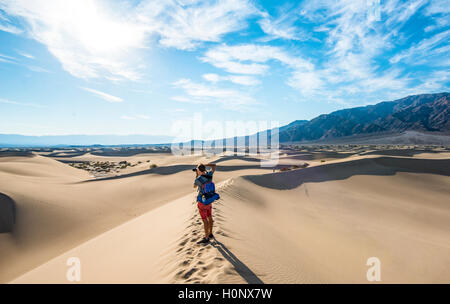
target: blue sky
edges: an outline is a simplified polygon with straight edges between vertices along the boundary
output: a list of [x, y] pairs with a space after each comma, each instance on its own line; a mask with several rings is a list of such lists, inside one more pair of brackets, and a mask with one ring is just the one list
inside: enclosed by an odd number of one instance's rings
[[343, 108], [365, 105], [415, 94], [449, 91], [450, 5], [449, 0], [383, 1], [372, 0], [350, 1], [256, 1], [234, 0], [217, 1], [77, 0], [54, 1], [42, 0], [0, 0], [0, 133], [34, 135], [91, 134], [137, 134], [172, 135], [171, 127], [175, 121], [190, 118], [197, 112], [205, 119], [221, 122], [232, 120], [277, 120], [282, 125], [298, 119], [308, 119]]

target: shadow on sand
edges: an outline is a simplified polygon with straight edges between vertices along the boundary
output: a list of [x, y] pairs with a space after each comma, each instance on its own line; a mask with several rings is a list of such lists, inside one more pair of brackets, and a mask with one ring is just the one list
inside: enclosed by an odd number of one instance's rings
[[[151, 174], [164, 175], [169, 175], [178, 173], [184, 171], [191, 171], [196, 165], [173, 165], [171, 166], [157, 167], [127, 174], [125, 174], [118, 176], [99, 178], [91, 180], [84, 181], [81, 183], [87, 182], [104, 181], [109, 180], [113, 180], [131, 177]], [[263, 168], [258, 165], [242, 165], [240, 166], [218, 166], [216, 172], [224, 172], [240, 170], [251, 169], [263, 169], [272, 170], [272, 168]]]
[[380, 157], [378, 158], [372, 158], [362, 159], [345, 162], [326, 164], [319, 166], [279, 173], [259, 175], [253, 175], [243, 176], [243, 178], [252, 182], [257, 185], [268, 188], [282, 190], [287, 190], [296, 188], [304, 183], [311, 182], [322, 182], [336, 180], [343, 180], [355, 175], [370, 175], [385, 176], [394, 175], [398, 172], [434, 174], [446, 176], [450, 176], [450, 159], [421, 159], [388, 157]]
[[239, 155], [235, 155], [233, 156], [223, 156], [217, 160], [212, 162], [213, 163], [218, 164], [218, 163], [230, 160], [241, 160], [251, 162], [260, 162], [261, 160], [261, 159], [248, 156]]
[[299, 160], [307, 161], [325, 159], [323, 158], [341, 159], [349, 157], [358, 153], [350, 153], [328, 152], [303, 152], [301, 153], [287, 153], [288, 156], [282, 157], [280, 158], [283, 158]]
[[31, 157], [29, 158], [34, 157], [36, 156], [31, 152], [29, 151], [10, 151], [6, 150], [8, 151], [0, 151], [0, 157]]
[[46, 156], [46, 157], [55, 158], [70, 158], [82, 156], [88, 153], [88, 152], [83, 151], [81, 152], [54, 152], [47, 155]]
[[13, 227], [15, 223], [16, 209], [14, 200], [8, 196], [2, 193], [0, 193], [0, 233], [9, 233], [13, 231]]
[[437, 150], [423, 149], [400, 149], [402, 150], [396, 149], [388, 149], [384, 150], [380, 150], [365, 152], [361, 152], [360, 155], [374, 155], [395, 156], [412, 157], [417, 154], [424, 153], [432, 153], [436, 154], [448, 151], [448, 149], [436, 151]]
[[221, 253], [223, 257], [231, 263], [234, 267], [237, 273], [249, 284], [264, 284], [262, 280], [250, 269], [241, 261], [230, 251], [228, 249], [224, 244], [215, 239], [215, 242], [211, 244]]

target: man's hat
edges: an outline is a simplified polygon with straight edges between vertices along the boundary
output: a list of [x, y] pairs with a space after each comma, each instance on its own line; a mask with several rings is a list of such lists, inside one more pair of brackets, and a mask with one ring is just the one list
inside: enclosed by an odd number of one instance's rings
[[198, 169], [202, 172], [205, 172], [206, 170], [206, 169], [205, 165], [201, 164], [200, 164], [195, 168], [191, 170], [195, 172], [196, 172], [197, 168]]

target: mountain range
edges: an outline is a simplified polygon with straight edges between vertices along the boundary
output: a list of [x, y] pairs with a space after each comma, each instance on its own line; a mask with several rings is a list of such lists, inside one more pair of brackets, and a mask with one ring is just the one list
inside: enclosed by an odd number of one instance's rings
[[446, 93], [414, 95], [393, 101], [387, 101], [372, 105], [341, 110], [319, 116], [309, 121], [303, 120], [295, 121], [279, 129], [279, 138], [281, 143], [315, 141], [319, 140], [323, 141], [352, 136], [366, 136], [380, 134], [388, 134], [401, 133], [407, 131], [430, 132], [448, 133], [450, 130], [450, 109], [449, 104], [450, 94]]
[[[414, 95], [393, 101], [386, 101], [373, 105], [345, 109], [322, 115], [310, 120], [298, 120], [279, 128], [279, 137], [280, 143], [304, 143], [319, 142], [330, 143], [347, 141], [355, 143], [364, 142], [369, 138], [369, 142], [380, 143], [394, 143], [446, 144], [450, 143], [450, 95], [447, 91], [442, 93]], [[11, 134], [0, 134], [0, 147], [51, 146], [70, 146], [77, 145], [81, 146], [96, 145], [138, 145], [171, 143], [173, 138], [168, 136], [134, 135], [72, 135], [50, 136], [27, 136]]]

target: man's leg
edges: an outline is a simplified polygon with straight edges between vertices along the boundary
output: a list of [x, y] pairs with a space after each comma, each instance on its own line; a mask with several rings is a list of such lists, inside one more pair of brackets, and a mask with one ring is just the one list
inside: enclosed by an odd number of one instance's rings
[[212, 217], [211, 215], [208, 219], [208, 236], [211, 235], [212, 235], [213, 226], [213, 222], [214, 222]]
[[209, 236], [209, 229], [210, 225], [207, 217], [206, 219], [202, 219], [202, 220], [204, 224], [205, 238], [208, 238]]
[[198, 205], [199, 212], [203, 222], [204, 226], [205, 237], [197, 243], [199, 244], [208, 242], [209, 230], [208, 216], [207, 211], [202, 203], [198, 202], [197, 207]]

